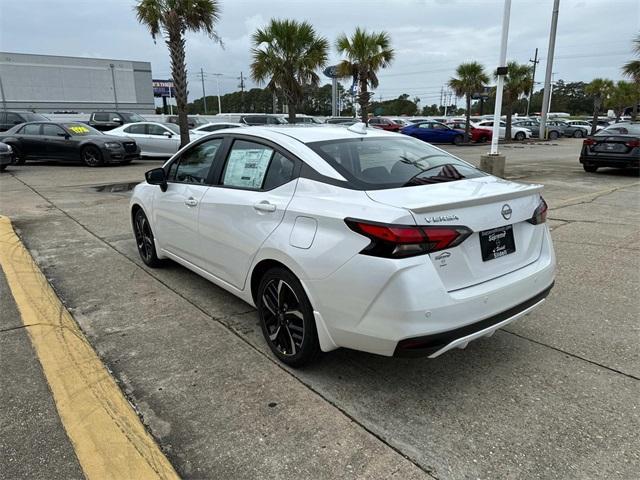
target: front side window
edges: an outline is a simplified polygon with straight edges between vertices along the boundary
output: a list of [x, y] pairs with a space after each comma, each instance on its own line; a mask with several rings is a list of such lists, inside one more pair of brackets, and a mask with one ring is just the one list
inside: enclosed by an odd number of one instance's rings
[[322, 157], [349, 181], [352, 187], [363, 189], [376, 189], [391, 188], [438, 183], [478, 177], [486, 175], [471, 165], [439, 149], [417, 139], [407, 137], [405, 138], [373, 138], [351, 139], [309, 143], [308, 146]]
[[20, 133], [24, 135], [40, 135], [40, 130], [41, 124], [27, 124], [21, 129]]
[[52, 124], [44, 124], [42, 127], [42, 135], [47, 136], [62, 136], [66, 135], [66, 132], [60, 127], [56, 125]]
[[110, 121], [111, 114], [105, 112], [101, 112], [99, 113], [95, 113], [94, 115], [94, 119], [95, 121], [106, 122]]
[[138, 134], [142, 135], [146, 134], [146, 130], [147, 126], [146, 124], [138, 123], [134, 123], [125, 128], [124, 131], [125, 133], [134, 134]]
[[148, 124], [148, 134], [151, 135], [158, 136], [162, 136], [166, 134], [171, 134], [172, 136], [175, 132], [170, 131], [162, 126], [154, 124]]
[[11, 125], [17, 125], [25, 122], [20, 116], [14, 113], [8, 112], [6, 114], [6, 123], [7, 123]]
[[211, 139], [211, 140], [201, 143], [185, 151], [176, 162], [173, 162], [169, 170], [168, 180], [173, 182], [203, 185], [207, 183], [207, 179], [210, 170], [215, 160], [218, 149], [222, 143], [222, 139]]

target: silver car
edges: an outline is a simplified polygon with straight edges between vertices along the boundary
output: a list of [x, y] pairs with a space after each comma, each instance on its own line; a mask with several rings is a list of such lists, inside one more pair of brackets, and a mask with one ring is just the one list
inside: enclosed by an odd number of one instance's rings
[[170, 157], [178, 151], [180, 144], [180, 133], [178, 125], [171, 123], [149, 122], [139, 122], [124, 125], [104, 133], [117, 136], [133, 138], [141, 148], [141, 156], [150, 157]]

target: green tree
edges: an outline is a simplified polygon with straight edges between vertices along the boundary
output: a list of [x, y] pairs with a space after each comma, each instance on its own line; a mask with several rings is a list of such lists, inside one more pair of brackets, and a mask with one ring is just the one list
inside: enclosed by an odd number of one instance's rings
[[[531, 67], [527, 65], [521, 64], [514, 61], [507, 63], [508, 73], [504, 78], [503, 101], [506, 118], [505, 139], [511, 139], [512, 118], [514, 105], [520, 97], [531, 91], [532, 86], [531, 71]], [[494, 75], [496, 79], [498, 75]]]
[[585, 88], [585, 93], [593, 98], [593, 114], [591, 135], [595, 134], [599, 112], [604, 103], [606, 103], [612, 92], [614, 85], [612, 81], [608, 79], [596, 78], [589, 83]]
[[368, 108], [377, 115], [395, 115], [400, 116], [404, 115], [413, 116], [417, 114], [418, 110], [415, 100], [409, 100], [409, 95], [405, 94], [401, 94], [398, 98], [380, 102], [372, 102]]
[[298, 22], [294, 20], [284, 20], [272, 19], [266, 28], [257, 30], [252, 37], [252, 52], [251, 77], [259, 84], [267, 83], [267, 87], [270, 91], [283, 96], [288, 107], [288, 115], [291, 122], [295, 121], [296, 109], [303, 96], [303, 85], [319, 86], [319, 78], [315, 71], [326, 64], [329, 44], [326, 39], [317, 35], [313, 27], [307, 22]]
[[456, 77], [449, 80], [449, 85], [454, 91], [458, 97], [466, 97], [466, 121], [464, 138], [466, 143], [469, 141], [470, 122], [471, 110], [471, 101], [474, 94], [480, 92], [489, 79], [484, 70], [483, 66], [477, 62], [468, 62], [458, 66], [456, 70]]
[[369, 33], [365, 30], [357, 27], [354, 34], [349, 38], [344, 33], [337, 38], [336, 45], [338, 52], [347, 57], [338, 64], [338, 74], [342, 77], [352, 77], [354, 82], [358, 84], [359, 90], [358, 101], [360, 105], [362, 122], [368, 123], [368, 108], [371, 97], [368, 87], [376, 89], [379, 84], [377, 73], [380, 69], [388, 67], [394, 58], [394, 51], [391, 47], [390, 36], [385, 32], [373, 32]]
[[637, 91], [631, 83], [619, 80], [612, 90], [609, 101], [609, 106], [614, 110], [616, 117], [616, 122], [619, 122], [621, 116], [622, 116], [625, 109], [630, 103], [637, 99]]
[[146, 25], [155, 43], [157, 36], [162, 35], [169, 50], [172, 76], [174, 84], [181, 144], [182, 147], [189, 142], [189, 131], [187, 117], [187, 105], [188, 89], [186, 63], [185, 56], [186, 32], [203, 32], [218, 42], [220, 42], [214, 28], [219, 19], [219, 6], [217, 0], [140, 0], [135, 7], [136, 16], [139, 23]]
[[640, 102], [640, 35], [638, 35], [634, 41], [634, 52], [638, 58], [630, 61], [623, 66], [623, 74], [631, 79], [634, 84], [633, 88], [635, 92], [635, 96], [633, 99], [633, 105], [632, 118], [635, 120], [638, 114], [638, 105]]

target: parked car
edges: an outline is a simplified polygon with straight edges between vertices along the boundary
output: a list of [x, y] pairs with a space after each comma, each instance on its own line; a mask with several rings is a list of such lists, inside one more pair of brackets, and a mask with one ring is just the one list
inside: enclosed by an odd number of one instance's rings
[[166, 158], [171, 156], [177, 152], [180, 146], [180, 133], [178, 125], [172, 123], [150, 122], [137, 122], [139, 123], [127, 124], [109, 131], [108, 134], [120, 137], [125, 137], [134, 139], [141, 149], [140, 155], [146, 157], [162, 157]]
[[119, 126], [130, 123], [142, 122], [146, 121], [143, 117], [136, 113], [132, 112], [110, 111], [98, 111], [92, 113], [87, 124], [97, 130], [104, 131], [111, 130]]
[[[531, 138], [532, 134], [531, 130], [527, 128], [518, 127], [512, 125], [511, 132], [512, 139], [520, 141]], [[494, 124], [493, 120], [484, 120], [473, 124], [477, 128], [485, 128], [492, 129]], [[504, 140], [506, 133], [506, 125], [505, 121], [501, 121], [499, 129], [499, 138]]]
[[12, 164], [14, 160], [13, 151], [10, 145], [0, 142], [0, 171], [4, 171], [8, 165]]
[[581, 126], [572, 125], [567, 122], [563, 120], [552, 120], [546, 123], [549, 128], [555, 127], [560, 129], [565, 137], [581, 138], [586, 136], [590, 133], [585, 127]]
[[[470, 127], [470, 136], [472, 141], [478, 143], [484, 143], [492, 140], [492, 131], [487, 129], [478, 128], [472, 125]], [[447, 125], [452, 128], [463, 133], [463, 135], [465, 131], [466, 121], [454, 121], [450, 122], [447, 122]]]
[[382, 117], [373, 117], [368, 120], [368, 125], [372, 127], [377, 128], [388, 131], [394, 132], [398, 132], [402, 127], [397, 123], [388, 118]]
[[[585, 136], [590, 134], [591, 132], [591, 124], [589, 121], [583, 120], [567, 120], [566, 122], [571, 125], [576, 126], [583, 127], [585, 130], [586, 134]], [[600, 130], [605, 127], [598, 125], [596, 131]]]
[[[210, 120], [206, 119], [206, 118], [195, 115], [188, 115], [187, 120], [189, 129], [193, 129], [210, 123]], [[178, 124], [178, 116], [176, 115], [166, 117], [166, 123]]]
[[14, 127], [0, 135], [0, 141], [10, 145], [14, 153], [16, 163], [21, 164], [30, 159], [39, 159], [81, 162], [92, 167], [114, 163], [129, 163], [140, 156], [140, 149], [134, 140], [104, 134], [83, 123], [28, 122]]
[[400, 131], [401, 133], [431, 143], [447, 143], [460, 144], [464, 141], [464, 137], [462, 133], [442, 123], [433, 121], [428, 121], [426, 122], [421, 122], [404, 127]]
[[297, 114], [294, 123], [298, 124], [315, 125], [322, 124], [323, 122], [318, 118], [313, 116], [302, 114]]
[[608, 127], [595, 134], [584, 139], [579, 161], [586, 172], [595, 172], [601, 167], [628, 168], [640, 168], [640, 122], [615, 124]]
[[[532, 137], [539, 138], [540, 131], [541, 127], [539, 122], [535, 120], [519, 120], [512, 123], [512, 126], [528, 129], [532, 132]], [[555, 140], [563, 135], [563, 130], [557, 126], [547, 122], [547, 138], [550, 140]]]
[[393, 122], [399, 125], [401, 126], [399, 127], [404, 127], [409, 125], [414, 122], [409, 121], [407, 118], [392, 117], [394, 118], [390, 118]]
[[247, 125], [242, 123], [224, 122], [216, 122], [214, 123], [208, 123], [204, 125], [198, 127], [190, 131], [191, 138], [195, 138], [201, 136], [207, 135], [215, 131], [231, 128], [247, 127]]
[[215, 115], [215, 117], [221, 120], [237, 123], [242, 123], [248, 125], [278, 125], [287, 124], [287, 115], [281, 114], [249, 114], [227, 113]]
[[547, 206], [540, 195], [541, 185], [521, 184], [490, 176], [447, 152], [415, 139], [372, 128], [316, 127], [293, 127], [286, 130], [257, 127], [246, 132], [224, 130], [193, 142], [163, 166], [146, 172], [145, 181], [134, 188], [130, 205], [131, 224], [142, 261], [150, 267], [159, 267], [163, 259], [172, 259], [255, 306], [265, 339], [275, 356], [291, 366], [300, 366], [315, 360], [319, 352], [344, 347], [388, 356], [421, 355], [436, 357], [453, 348], [462, 348], [474, 339], [490, 335], [540, 305], [554, 284], [555, 258], [546, 218]]
[[23, 111], [0, 111], [0, 131], [5, 131], [17, 125], [32, 121], [48, 121], [50, 120], [41, 114]]
[[330, 117], [325, 120], [325, 123], [329, 124], [333, 124], [352, 125], [358, 122], [359, 120], [353, 117]]

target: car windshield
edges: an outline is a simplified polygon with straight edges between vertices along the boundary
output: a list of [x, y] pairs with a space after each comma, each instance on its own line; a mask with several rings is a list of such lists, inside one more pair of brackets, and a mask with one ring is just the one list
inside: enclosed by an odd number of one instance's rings
[[610, 126], [599, 131], [596, 135], [600, 136], [605, 135], [618, 135], [622, 134], [627, 135], [635, 135], [640, 136], [640, 123], [618, 123]]
[[79, 123], [65, 123], [61, 125], [72, 135], [77, 136], [102, 135], [103, 133], [85, 124]]
[[164, 123], [163, 125], [170, 130], [176, 134], [180, 135], [180, 130], [178, 125], [177, 124], [169, 123]]
[[125, 123], [129, 123], [144, 122], [145, 120], [143, 117], [138, 114], [134, 113], [120, 113], [120, 115], [124, 118], [125, 122]]
[[351, 183], [358, 188], [371, 189], [393, 188], [451, 181], [478, 177], [486, 175], [471, 165], [447, 153], [424, 142], [410, 137], [404, 138], [379, 137], [377, 138], [347, 139], [309, 143], [308, 146], [322, 157]]
[[25, 122], [42, 121], [48, 121], [50, 120], [46, 117], [40, 114], [34, 113], [24, 113], [20, 115], [25, 119]]

